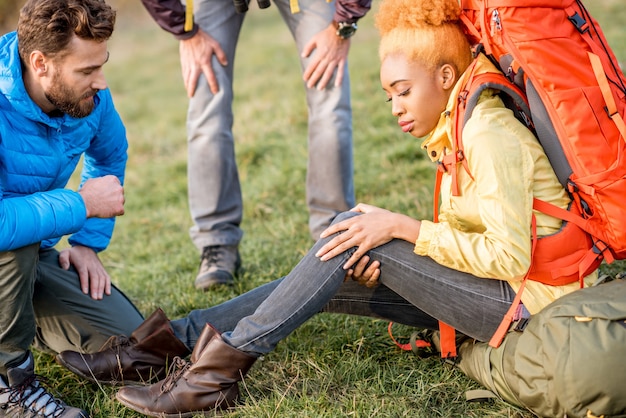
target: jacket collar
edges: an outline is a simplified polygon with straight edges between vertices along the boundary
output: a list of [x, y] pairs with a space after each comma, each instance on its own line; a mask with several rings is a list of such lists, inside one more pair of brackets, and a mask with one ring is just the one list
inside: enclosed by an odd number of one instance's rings
[[[422, 143], [421, 147], [427, 151], [427, 155], [433, 162], [437, 162], [445, 155], [445, 151], [453, 149], [451, 141], [452, 135], [452, 120], [451, 116], [457, 111], [458, 103], [458, 98], [470, 75], [470, 71], [466, 70], [461, 76], [455, 85], [447, 103], [445, 111], [441, 113], [437, 126], [433, 130]], [[478, 74], [489, 71], [494, 71], [495, 67], [484, 54], [479, 54], [476, 60], [476, 69], [473, 73]]]
[[[59, 117], [50, 117], [33, 101], [26, 90], [23, 80], [22, 65], [18, 51], [18, 44], [17, 33], [14, 31], [0, 37], [0, 92], [15, 110], [24, 117], [39, 123], [43, 123], [55, 129], [65, 126], [71, 126], [82, 122], [78, 119], [72, 117], [66, 114]], [[96, 106], [99, 102], [98, 93], [94, 98]]]

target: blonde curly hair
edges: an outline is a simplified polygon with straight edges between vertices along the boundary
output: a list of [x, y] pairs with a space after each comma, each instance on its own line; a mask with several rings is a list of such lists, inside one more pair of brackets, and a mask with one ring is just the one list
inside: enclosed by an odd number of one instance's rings
[[414, 60], [433, 70], [444, 64], [452, 64], [460, 75], [465, 70], [472, 60], [470, 44], [462, 30], [459, 23], [459, 17], [461, 12], [458, 0], [383, 0], [378, 10], [375, 22], [380, 34], [379, 55], [381, 62], [389, 55], [400, 53], [404, 54], [409, 60]]

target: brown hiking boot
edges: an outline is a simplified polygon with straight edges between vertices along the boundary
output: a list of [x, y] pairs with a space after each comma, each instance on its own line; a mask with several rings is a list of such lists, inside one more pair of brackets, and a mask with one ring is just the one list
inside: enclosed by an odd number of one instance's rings
[[161, 309], [158, 309], [134, 331], [129, 338], [125, 336], [111, 336], [98, 352], [91, 354], [85, 354], [73, 351], [64, 351], [58, 354], [56, 358], [57, 362], [82, 378], [95, 382], [112, 385], [134, 383], [145, 383], [165, 378], [168, 362], [177, 356], [184, 357], [189, 354], [189, 350], [174, 334], [167, 317]]
[[34, 374], [34, 364], [33, 355], [29, 353], [28, 358], [21, 364], [12, 368], [8, 368], [6, 378], [0, 376], [0, 417], [13, 418], [89, 418], [88, 413], [78, 408], [70, 407], [60, 400], [54, 397], [41, 386], [37, 375]]
[[164, 418], [192, 417], [197, 414], [210, 413], [212, 417], [216, 410], [222, 410], [233, 407], [238, 399], [239, 393], [238, 383], [248, 371], [256, 360], [256, 357], [241, 351], [224, 342], [219, 332], [207, 323], [191, 355], [191, 363], [176, 357], [166, 379], [149, 386], [137, 387], [124, 387], [119, 390], [116, 396], [119, 401], [126, 406], [145, 415]]

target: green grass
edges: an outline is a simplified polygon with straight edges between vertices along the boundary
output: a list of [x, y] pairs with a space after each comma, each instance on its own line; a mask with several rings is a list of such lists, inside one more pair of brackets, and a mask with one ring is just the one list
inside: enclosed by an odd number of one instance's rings
[[[201, 294], [192, 287], [198, 264], [198, 254], [187, 234], [191, 225], [186, 196], [186, 144], [185, 123], [187, 100], [180, 77], [177, 42], [148, 19], [141, 8], [129, 1], [111, 2], [120, 7], [117, 30], [110, 44], [111, 58], [105, 69], [118, 109], [127, 126], [130, 145], [126, 190], [126, 214], [119, 218], [114, 239], [102, 259], [117, 283], [136, 303], [145, 315], [159, 305], [174, 319], [194, 309], [212, 306], [287, 273], [310, 247], [304, 191], [306, 163], [306, 109], [295, 48], [274, 6], [261, 12], [253, 3], [242, 33], [236, 62], [235, 133], [237, 154], [245, 204], [243, 227], [245, 234], [241, 248], [245, 270], [234, 287]], [[280, 344], [276, 350], [256, 363], [242, 386], [242, 404], [230, 417], [531, 417], [528, 413], [502, 402], [469, 403], [464, 400], [464, 391], [480, 387], [456, 370], [443, 365], [436, 359], [423, 360], [395, 348], [386, 333], [387, 322], [365, 318], [324, 314], [312, 319]], [[357, 200], [381, 206], [419, 218], [431, 218], [433, 167], [414, 140], [399, 131], [378, 80], [377, 36], [371, 14], [362, 20], [352, 46], [350, 60], [354, 115], [355, 176]], [[115, 390], [84, 382], [54, 363], [50, 356], [37, 352], [38, 373], [48, 377], [68, 403], [90, 410], [94, 417], [140, 417], [115, 401]], [[626, 61], [626, 37], [622, 29], [626, 13], [619, 0], [589, 2], [591, 11], [600, 20], [618, 57]], [[602, 269], [612, 274], [625, 268], [623, 262]], [[402, 337], [410, 334], [411, 329], [398, 326], [395, 332]]]

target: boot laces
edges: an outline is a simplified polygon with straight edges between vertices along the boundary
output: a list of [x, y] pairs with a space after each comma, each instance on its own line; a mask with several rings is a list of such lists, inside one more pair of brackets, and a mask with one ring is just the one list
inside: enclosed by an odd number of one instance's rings
[[168, 392], [175, 386], [177, 382], [182, 376], [189, 368], [192, 364], [177, 356], [173, 360], [168, 371], [167, 376], [163, 381], [161, 388], [161, 394]]
[[0, 409], [4, 409], [9, 410], [13, 407], [18, 407], [39, 415], [45, 418], [55, 418], [60, 416], [65, 410], [63, 403], [47, 392], [40, 384], [39, 380], [43, 380], [40, 376], [32, 375], [25, 379], [22, 383], [6, 388], [0, 388], [0, 394], [8, 394], [8, 399], [6, 403], [0, 406]]
[[217, 246], [206, 246], [203, 250], [201, 257], [201, 263], [206, 262], [208, 267], [220, 261], [219, 259], [221, 254]]
[[121, 348], [130, 346], [132, 343], [128, 337], [123, 335], [117, 336], [112, 336], [107, 340], [103, 346], [99, 351], [103, 351], [106, 349], [110, 349], [114, 351], [119, 352]]

